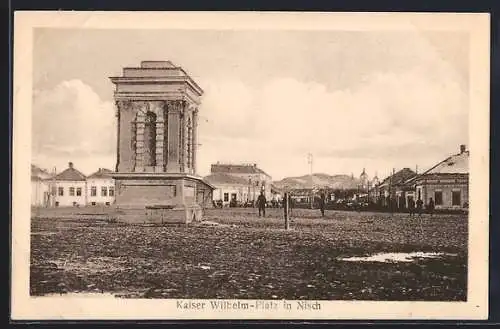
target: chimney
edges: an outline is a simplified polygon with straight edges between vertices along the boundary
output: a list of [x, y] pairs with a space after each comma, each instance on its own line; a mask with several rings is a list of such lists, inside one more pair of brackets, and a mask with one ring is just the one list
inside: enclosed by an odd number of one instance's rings
[[73, 168], [73, 162], [69, 162], [68, 164], [69, 168]]
[[463, 154], [466, 150], [466, 145], [462, 144], [461, 146], [460, 144], [460, 154]]

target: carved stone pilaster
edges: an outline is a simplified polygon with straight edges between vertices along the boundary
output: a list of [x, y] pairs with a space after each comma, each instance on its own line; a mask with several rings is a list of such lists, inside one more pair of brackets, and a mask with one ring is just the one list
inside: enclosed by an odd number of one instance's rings
[[187, 129], [188, 123], [189, 113], [187, 109], [184, 109], [182, 116], [181, 137], [181, 145], [180, 143], [182, 157], [181, 158], [181, 170], [182, 172], [186, 172], [188, 168], [187, 163]]
[[[144, 139], [145, 117], [143, 110], [141, 108], [137, 108], [136, 121], [136, 148], [135, 171], [138, 172], [143, 172], [145, 164], [144, 163], [144, 154], [145, 150]], [[141, 104], [137, 104], [138, 106]]]
[[182, 124], [181, 117], [181, 113], [184, 105], [182, 101], [169, 101], [167, 105], [168, 109], [168, 117], [167, 121], [168, 125], [167, 129], [168, 133], [168, 146], [168, 151], [167, 172], [180, 172], [181, 170], [180, 164], [181, 154], [180, 144], [181, 140], [181, 128]]
[[198, 142], [197, 137], [198, 117], [198, 108], [195, 108], [193, 112], [192, 127], [192, 162], [193, 174], [196, 174], [197, 170], [197, 152]]

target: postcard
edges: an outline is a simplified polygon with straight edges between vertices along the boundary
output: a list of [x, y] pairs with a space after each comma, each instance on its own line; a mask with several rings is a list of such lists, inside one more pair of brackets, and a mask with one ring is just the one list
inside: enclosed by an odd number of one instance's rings
[[12, 320], [140, 320], [242, 319], [292, 320], [381, 319], [486, 319], [488, 314], [489, 127], [489, 14], [459, 13], [125, 12], [17, 11], [14, 24], [12, 240]]

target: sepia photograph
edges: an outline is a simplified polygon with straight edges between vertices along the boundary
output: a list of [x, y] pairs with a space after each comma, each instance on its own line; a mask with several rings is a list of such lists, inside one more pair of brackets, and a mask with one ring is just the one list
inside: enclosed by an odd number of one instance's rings
[[13, 294], [18, 314], [38, 318], [263, 318], [319, 318], [483, 318], [487, 317], [489, 94], [489, 16], [480, 14], [232, 13], [16, 13], [14, 77], [13, 252]]

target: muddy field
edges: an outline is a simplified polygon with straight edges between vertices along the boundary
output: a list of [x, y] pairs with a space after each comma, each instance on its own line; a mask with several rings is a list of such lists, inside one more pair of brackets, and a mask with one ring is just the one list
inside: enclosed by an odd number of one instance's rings
[[[389, 214], [328, 211], [326, 218], [319, 218], [318, 210], [294, 210], [290, 231], [284, 231], [280, 209], [268, 209], [268, 218], [258, 218], [255, 209], [238, 209], [211, 209], [206, 211], [205, 218], [208, 222], [202, 225], [160, 226], [130, 225], [102, 222], [76, 216], [72, 219], [33, 218], [31, 228], [31, 271], [30, 290], [32, 295], [73, 292], [112, 293], [122, 297], [141, 298], [217, 298], [355, 300], [466, 300], [467, 282], [467, 219], [466, 215], [442, 215], [411, 218], [405, 214]], [[433, 258], [416, 258], [411, 261], [350, 261], [345, 258], [374, 255], [383, 252], [432, 252], [446, 254]]]

